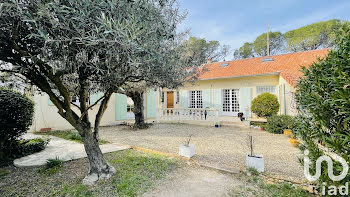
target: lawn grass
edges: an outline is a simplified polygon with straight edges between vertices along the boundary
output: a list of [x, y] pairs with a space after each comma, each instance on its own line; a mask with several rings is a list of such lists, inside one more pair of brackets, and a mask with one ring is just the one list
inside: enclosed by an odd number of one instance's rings
[[[56, 130], [58, 131], [53, 131], [39, 132], [35, 132], [35, 134], [42, 135], [50, 135], [54, 136], [68, 140], [80, 143], [83, 143], [81, 136], [75, 131], [70, 130], [66, 130], [60, 131], [62, 130]], [[99, 142], [100, 145], [109, 143], [108, 141], [100, 139]]]
[[245, 174], [243, 179], [241, 180], [246, 182], [247, 183], [243, 186], [238, 187], [232, 190], [229, 194], [230, 197], [246, 197], [250, 196], [259, 197], [312, 197], [313, 195], [302, 189], [302, 188], [298, 186], [296, 187], [289, 183], [273, 183], [268, 184], [259, 176], [249, 170], [248, 170], [251, 175], [253, 176], [248, 176], [248, 179]]
[[13, 168], [10, 173], [4, 179], [0, 179], [0, 192], [1, 196], [90, 196], [120, 196], [118, 197], [128, 196], [132, 197], [140, 195], [152, 188], [154, 184], [161, 180], [170, 172], [176, 169], [179, 165], [177, 160], [152, 154], [148, 154], [132, 150], [127, 150], [104, 154], [106, 159], [116, 170], [116, 174], [106, 180], [102, 180], [93, 186], [88, 186], [82, 185], [82, 180], [87, 173], [88, 167], [88, 162], [86, 158], [63, 163], [63, 166], [57, 169], [54, 174], [48, 173], [40, 173], [39, 170], [44, 167], [29, 169]]

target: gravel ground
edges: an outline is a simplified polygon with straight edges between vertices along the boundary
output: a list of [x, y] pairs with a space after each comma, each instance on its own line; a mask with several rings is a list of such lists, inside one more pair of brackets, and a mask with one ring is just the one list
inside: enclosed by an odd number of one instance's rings
[[298, 158], [300, 156], [300, 151], [289, 143], [287, 137], [283, 135], [273, 134], [267, 132], [254, 129], [248, 129], [232, 126], [225, 126], [218, 128], [207, 126], [202, 126], [183, 124], [156, 124], [145, 130], [134, 130], [127, 126], [122, 126], [102, 127], [100, 130], [100, 138], [106, 140], [116, 143], [137, 146], [174, 154], [178, 154], [178, 146], [186, 141], [189, 135], [192, 135], [191, 143], [195, 145], [196, 149], [196, 154], [193, 158], [210, 165], [235, 170], [243, 170], [245, 167], [245, 159], [246, 155], [249, 151], [247, 144], [247, 136], [250, 132], [254, 138], [255, 153], [263, 154], [265, 161], [265, 170], [268, 174], [282, 178], [298, 181], [304, 180], [303, 172], [302, 168], [298, 162]]
[[181, 168], [169, 174], [166, 179], [158, 182], [158, 186], [142, 195], [142, 197], [212, 197], [216, 196], [221, 197], [227, 196], [233, 188], [244, 187], [244, 182], [229, 174], [226, 174], [204, 168], [194, 166]]

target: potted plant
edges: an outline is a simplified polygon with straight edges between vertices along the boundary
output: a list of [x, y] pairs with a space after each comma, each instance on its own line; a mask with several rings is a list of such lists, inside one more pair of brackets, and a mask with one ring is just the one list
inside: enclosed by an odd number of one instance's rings
[[287, 137], [291, 137], [293, 135], [292, 130], [288, 129], [284, 129], [284, 135], [289, 136]]
[[262, 154], [255, 154], [254, 151], [253, 136], [249, 134], [248, 137], [248, 141], [249, 153], [247, 153], [246, 158], [246, 167], [249, 168], [253, 168], [257, 170], [259, 172], [264, 172], [264, 158]]
[[289, 139], [289, 141], [294, 147], [298, 147], [300, 143], [293, 134], [292, 136], [291, 134], [291, 139]]
[[195, 147], [192, 143], [191, 145], [190, 142], [192, 135], [190, 135], [188, 139], [185, 143], [180, 145], [179, 150], [179, 155], [187, 158], [191, 158], [195, 153]]

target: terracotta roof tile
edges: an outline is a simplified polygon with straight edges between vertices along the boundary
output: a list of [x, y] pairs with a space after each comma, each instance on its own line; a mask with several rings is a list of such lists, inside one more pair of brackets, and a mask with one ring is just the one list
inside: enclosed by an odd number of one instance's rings
[[[321, 58], [325, 57], [328, 52], [328, 49], [323, 49], [319, 50], [315, 50], [302, 52], [291, 53], [266, 57], [261, 57], [245, 59], [231, 61], [210, 63], [205, 65], [206, 71], [199, 76], [199, 80], [203, 80], [223, 78], [240, 77], [248, 76], [253, 75], [261, 75], [277, 73], [293, 86], [295, 86], [296, 81], [302, 76], [301, 66], [305, 66], [307, 67], [317, 60], [317, 57]], [[273, 58], [273, 61], [261, 62], [266, 58]], [[225, 63], [228, 63], [228, 65], [224, 67], [220, 66]]]

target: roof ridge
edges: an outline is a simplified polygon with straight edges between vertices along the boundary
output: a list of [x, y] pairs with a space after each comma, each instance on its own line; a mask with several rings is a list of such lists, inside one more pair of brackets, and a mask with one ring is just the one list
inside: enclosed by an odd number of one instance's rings
[[222, 64], [224, 63], [228, 63], [238, 61], [250, 60], [254, 59], [265, 58], [272, 58], [278, 56], [282, 56], [295, 54], [304, 53], [308, 53], [318, 51], [326, 50], [330, 50], [330, 48], [324, 48], [322, 49], [317, 49], [305, 51], [292, 52], [280, 54], [267, 56], [254, 57], [241, 59], [226, 61], [219, 62], [215, 62], [207, 63], [206, 65], [222, 63]]

